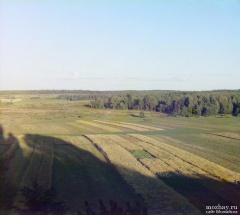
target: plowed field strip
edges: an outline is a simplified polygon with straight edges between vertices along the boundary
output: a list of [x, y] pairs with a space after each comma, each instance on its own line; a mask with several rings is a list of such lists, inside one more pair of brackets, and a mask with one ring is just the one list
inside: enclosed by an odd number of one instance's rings
[[212, 128], [207, 128], [207, 126], [202, 127], [198, 125], [197, 127], [196, 124], [192, 125], [188, 123], [180, 123], [176, 122], [172, 123], [168, 121], [166, 123], [166, 121], [161, 123], [157, 122], [152, 122], [151, 124], [155, 126], [159, 126], [167, 129], [175, 128], [177, 128], [175, 127], [180, 128], [178, 127], [183, 128], [195, 129], [199, 130], [208, 131], [212, 130]]
[[164, 211], [165, 214], [180, 213], [191, 214], [198, 213], [196, 209], [184, 198], [180, 195], [176, 193], [164, 183], [160, 180], [150, 171], [142, 165], [125, 149], [116, 143], [111, 140], [112, 136], [109, 139], [108, 135], [85, 135], [104, 152], [108, 159], [117, 169], [127, 183], [139, 194], [144, 198], [146, 203], [148, 204], [150, 213], [155, 214], [160, 214]]
[[93, 134], [98, 133], [103, 133], [107, 131], [103, 129], [102, 129], [99, 127], [93, 127], [93, 126], [81, 123], [80, 123], [77, 121], [75, 121], [77, 127], [82, 128], [83, 131], [85, 131], [85, 133]]
[[[135, 131], [132, 129], [126, 128], [121, 126], [121, 127], [117, 125], [110, 125], [103, 123], [101, 122], [103, 121], [97, 120], [93, 120], [93, 122], [99, 125], [105, 125], [110, 126], [110, 127], [115, 129], [119, 129], [123, 132], [129, 132], [129, 130], [131, 131]], [[104, 120], [103, 122], [105, 122]]]
[[92, 143], [91, 141], [90, 141], [86, 138], [82, 136], [74, 136], [76, 137], [71, 137], [71, 140], [72, 144], [81, 150], [82, 150], [94, 155], [94, 156], [100, 160], [105, 163], [106, 161], [102, 155], [96, 148]]
[[206, 211], [206, 205], [231, 205], [234, 203], [232, 203], [226, 199], [225, 199], [214, 192], [214, 189], [210, 190], [204, 186], [203, 186], [201, 182], [199, 182], [203, 179], [189, 177], [184, 175], [173, 173], [175, 172], [171, 172], [167, 174], [158, 174], [158, 177], [162, 180], [168, 185], [185, 197], [195, 205], [199, 207], [204, 214]]
[[68, 122], [67, 124], [74, 128], [74, 132], [77, 133], [96, 133], [96, 128], [90, 126], [86, 126], [86, 125], [75, 122]]
[[113, 166], [107, 163], [104, 157], [94, 145], [86, 138], [82, 136], [69, 136], [69, 140], [62, 145], [58, 144], [54, 144], [54, 156], [53, 179], [53, 185], [58, 191], [58, 198], [63, 199], [66, 203], [73, 211], [68, 214], [75, 214], [78, 210], [85, 213], [86, 206], [83, 204], [86, 200], [90, 202], [91, 207], [99, 209], [99, 199], [102, 199], [104, 203], [108, 203], [110, 199], [118, 202], [119, 206], [125, 206], [125, 202], [130, 201], [132, 205], [139, 199], [123, 180], [119, 175]]
[[215, 136], [208, 134], [189, 135], [186, 136], [182, 135], [178, 136], [178, 138], [174, 138], [167, 136], [162, 135], [154, 136], [150, 137], [156, 140], [186, 151], [222, 166], [232, 171], [240, 173], [240, 169], [239, 165], [240, 161], [238, 154], [240, 153], [239, 149], [239, 145], [236, 140], [227, 139], [220, 137]]
[[111, 141], [116, 143], [126, 149], [130, 151], [135, 150], [140, 150], [144, 149], [140, 146], [136, 144], [134, 144], [131, 142], [117, 135], [107, 135], [107, 136], [109, 140], [107, 141]]
[[114, 122], [117, 123], [125, 125], [133, 125], [138, 127], [145, 128], [151, 130], [160, 131], [158, 130], [163, 130], [165, 129], [150, 126], [139, 124], [130, 123], [124, 122]]
[[122, 130], [108, 126], [104, 125], [102, 125], [92, 122], [81, 120], [76, 121], [79, 123], [83, 123], [82, 124], [94, 127], [99, 128], [106, 131], [111, 132], [122, 132]]
[[6, 159], [11, 159], [14, 155], [16, 151], [18, 148], [18, 143], [16, 142], [13, 143], [8, 145], [10, 146], [6, 148], [1, 156], [2, 157]]
[[[222, 180], [216, 180], [224, 176], [217, 173], [212, 171], [218, 169], [224, 173], [224, 168], [220, 166], [215, 169], [209, 169], [212, 167], [214, 168], [214, 164], [202, 158], [196, 156], [196, 160], [192, 154], [179, 149], [179, 152], [177, 148], [173, 147], [167, 148], [164, 143], [156, 142], [151, 138], [145, 136], [132, 134], [131, 136], [147, 141], [143, 143], [139, 142], [138, 144], [170, 166], [175, 169], [175, 172], [196, 177], [202, 179], [198, 179], [200, 184], [201, 184], [214, 192], [216, 192], [218, 196], [232, 202], [232, 203], [237, 204], [240, 197], [240, 193], [237, 189], [235, 185], [226, 183], [225, 184]], [[226, 169], [228, 175], [237, 178], [239, 174]]]
[[41, 164], [42, 158], [43, 153], [40, 147], [40, 145], [36, 144], [36, 145], [28, 166], [23, 176], [20, 187], [23, 188], [24, 186], [31, 187], [34, 182], [36, 182], [38, 175], [39, 169]]
[[[146, 166], [162, 180], [168, 185], [185, 197], [195, 205], [200, 207], [203, 213], [207, 204], [215, 205], [216, 204], [227, 205], [231, 204], [225, 196], [221, 196], [221, 192], [216, 191], [210, 182], [214, 182], [214, 180], [203, 175], [197, 174], [196, 172], [192, 172], [192, 175], [190, 170], [184, 172], [183, 168], [177, 169], [176, 163], [172, 165], [161, 160], [157, 158], [151, 159], [146, 158], [139, 161]], [[179, 163], [179, 168], [181, 165]]]
[[159, 149], [158, 147], [147, 143], [142, 141], [139, 141], [137, 144], [143, 148], [151, 154], [160, 159], [165, 163], [175, 169], [175, 171], [181, 172], [181, 173], [186, 175], [191, 174], [199, 174], [204, 175], [208, 174], [207, 172], [197, 167], [190, 164], [179, 158], [174, 155], [171, 154], [164, 150]]
[[[136, 148], [140, 148], [145, 150], [157, 158], [148, 158], [140, 159], [140, 162], [156, 175], [163, 177], [164, 181], [167, 178], [163, 175], [167, 175], [171, 176], [172, 173], [183, 176], [185, 177], [181, 177], [175, 176], [181, 179], [185, 182], [190, 182], [185, 184], [185, 187], [188, 187], [188, 190], [183, 192], [183, 190], [176, 189], [175, 184], [169, 183], [175, 190], [179, 190], [180, 194], [184, 194], [185, 197], [190, 199], [195, 205], [200, 205], [204, 211], [204, 205], [208, 202], [214, 204], [218, 201], [222, 203], [229, 203], [214, 192], [209, 190], [209, 187], [207, 183], [203, 183], [203, 179], [207, 181], [206, 179], [209, 174], [196, 167], [169, 153], [163, 150], [161, 150], [157, 147], [142, 141], [136, 141], [132, 142], [125, 140], [127, 139], [120, 138], [115, 135], [108, 135], [109, 139], [114, 142], [120, 145], [129, 150]], [[201, 188], [202, 192], [197, 193], [191, 191], [197, 186]], [[203, 193], [208, 193], [208, 196], [211, 196], [211, 198], [203, 198]], [[129, 136], [128, 139], [131, 140], [135, 138]], [[212, 201], [212, 199], [216, 199], [216, 201]], [[195, 198], [189, 198], [193, 196]], [[191, 178], [194, 177], [194, 179]]]
[[[155, 157], [159, 158], [158, 163], [159, 163], [158, 167], [165, 164], [169, 167], [170, 165], [173, 171], [174, 168], [174, 171], [179, 172], [186, 175], [191, 174], [200, 174], [204, 175], [208, 174], [208, 173], [192, 165], [173, 155], [164, 150], [159, 149], [157, 146], [149, 144], [143, 141], [141, 141], [135, 138], [135, 140], [134, 142], [130, 142], [134, 138], [130, 136], [124, 136], [124, 137], [129, 139], [129, 142], [131, 145], [135, 145], [135, 146], [145, 150]], [[148, 159], [145, 161], [151, 162], [152, 159]], [[157, 160], [155, 159], [154, 159], [155, 163]], [[168, 171], [170, 170], [165, 170]]]
[[51, 187], [52, 179], [52, 172], [54, 153], [53, 146], [53, 142], [52, 138], [48, 137], [49, 138], [45, 138], [46, 143], [42, 147], [43, 155], [41, 164], [39, 168], [39, 171], [37, 180], [37, 184], [38, 184], [47, 188], [49, 188]]
[[125, 124], [113, 122], [105, 121], [95, 120], [93, 121], [97, 122], [110, 125], [121, 127], [131, 129], [135, 131], [148, 131], [151, 129], [148, 129], [140, 127], [136, 124]]
[[37, 138], [32, 155], [27, 168], [22, 178], [20, 186], [22, 189], [24, 186], [31, 187], [35, 182], [38, 184], [45, 187], [49, 188], [51, 187], [52, 169], [54, 153], [53, 148], [53, 142], [52, 138], [48, 137], [41, 136], [37, 136]]
[[159, 148], [160, 149], [164, 150], [173, 155], [188, 163], [201, 169], [204, 171], [209, 173], [209, 174], [219, 178], [219, 179], [223, 179], [228, 181], [230, 182], [234, 182], [234, 180], [240, 180], [240, 174], [232, 171], [214, 163], [183, 150], [180, 149], [164, 143], [156, 141], [156, 140], [149, 137], [137, 134], [128, 134], [131, 136], [155, 146]]

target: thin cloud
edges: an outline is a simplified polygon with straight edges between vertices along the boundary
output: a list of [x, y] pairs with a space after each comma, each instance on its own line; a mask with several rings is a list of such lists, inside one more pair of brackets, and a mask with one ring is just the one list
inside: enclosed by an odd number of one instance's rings
[[[77, 72], [66, 72], [62, 73], [60, 72], [56, 72], [48, 73], [48, 75], [44, 76], [45, 81], [46, 80], [63, 81], [74, 81], [78, 80], [93, 81], [102, 81], [123, 82], [191, 82], [196, 81], [196, 77], [201, 77], [205, 74], [193, 73], [185, 74], [169, 73], [161, 74], [162, 78], [156, 77], [157, 78], [136, 77], [101, 77], [81, 75], [84, 74], [82, 73], [86, 74], [86, 72], [81, 73], [76, 71]], [[224, 73], [220, 74], [216, 74], [212, 73], [213, 74], [208, 74], [208, 78], [210, 76], [232, 76], [232, 74], [228, 73], [224, 74]]]

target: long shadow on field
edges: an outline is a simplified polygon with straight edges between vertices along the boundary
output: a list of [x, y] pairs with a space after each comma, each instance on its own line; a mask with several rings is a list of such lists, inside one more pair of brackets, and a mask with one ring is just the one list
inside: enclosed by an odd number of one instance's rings
[[[15, 165], [8, 168], [10, 169], [17, 167], [21, 170], [22, 177], [17, 179], [15, 185], [18, 191], [14, 194], [18, 196], [12, 204], [12, 208], [19, 214], [47, 214], [49, 211], [52, 214], [63, 214], [67, 209], [70, 214], [80, 213], [89, 214], [94, 214], [94, 211], [101, 213], [106, 214], [107, 209], [122, 215], [123, 211], [127, 211], [131, 214], [145, 214], [146, 211], [141, 199], [133, 191], [123, 180], [119, 175], [113, 166], [107, 163], [104, 158], [90, 142], [81, 145], [77, 147], [70, 142], [55, 137], [27, 134], [21, 140], [21, 146], [12, 157], [12, 161]], [[26, 155], [20, 159], [21, 166], [19, 168], [19, 153]], [[5, 208], [10, 214], [11, 208]], [[96, 154], [90, 153], [95, 151]]]
[[183, 196], [196, 206], [196, 207], [200, 209], [201, 213], [206, 214], [206, 206], [219, 206], [217, 205], [225, 206], [233, 206], [231, 211], [237, 211], [236, 209], [237, 207], [239, 211], [240, 202], [239, 204], [240, 194], [240, 187], [236, 185], [229, 183], [223, 182], [209, 178], [194, 178], [191, 176], [178, 174], [174, 172], [164, 172], [166, 173], [157, 174], [157, 177], [170, 187]]
[[[18, 150], [18, 157], [21, 161], [23, 159], [23, 155], [21, 150], [18, 149], [20, 149], [18, 140], [12, 133], [8, 133], [8, 137], [6, 139], [4, 136], [4, 130], [1, 124], [0, 127], [0, 214], [3, 209], [10, 209], [11, 207], [17, 192], [17, 187], [15, 186], [14, 179], [18, 176], [14, 172], [16, 166], [12, 164], [12, 162]], [[12, 177], [13, 175], [14, 173], [14, 178]], [[11, 171], [10, 169], [11, 166]]]
[[[18, 147], [11, 157], [7, 167], [6, 173], [1, 176], [6, 180], [11, 172], [15, 188], [15, 201], [12, 200], [11, 207], [0, 210], [0, 214], [6, 214], [16, 207], [21, 209], [24, 204], [28, 207], [24, 214], [33, 214], [37, 211], [41, 214], [46, 214], [50, 211], [52, 215], [57, 207], [56, 214], [60, 214], [65, 212], [66, 208], [70, 214], [101, 214], [146, 214], [145, 204], [141, 197], [134, 192], [133, 188], [125, 182], [113, 165], [109, 164], [94, 146], [90, 143], [80, 141], [77, 147], [70, 142], [56, 137], [26, 134], [23, 139], [25, 143]], [[162, 180], [170, 187], [183, 196], [204, 214], [206, 213], [206, 206], [237, 206], [240, 193], [239, 187], [212, 179], [195, 179], [188, 176], [183, 176], [170, 172], [157, 175], [158, 179], [150, 178], [143, 175], [139, 175], [139, 180], [146, 180], [148, 184], [155, 184], [154, 180]], [[165, 208], [160, 206], [164, 199], [158, 199], [154, 204], [159, 204], [158, 210], [154, 212], [148, 211], [149, 214], [168, 214], [168, 207], [174, 207], [171, 203], [171, 199], [166, 200], [167, 204]], [[222, 190], [227, 195], [221, 195], [215, 190], [225, 186], [227, 184], [226, 189]], [[122, 166], [129, 175], [135, 176], [134, 171]], [[176, 214], [182, 213], [186, 212], [186, 208], [176, 208]], [[43, 207], [40, 205], [48, 205], [44, 213], [41, 208], [31, 207], [32, 204], [38, 207]], [[5, 194], [10, 188], [4, 187]], [[209, 184], [207, 188], [202, 184]], [[174, 202], [174, 196], [172, 196], [172, 202]], [[12, 170], [16, 170], [15, 174]], [[151, 208], [151, 205], [146, 206]]]

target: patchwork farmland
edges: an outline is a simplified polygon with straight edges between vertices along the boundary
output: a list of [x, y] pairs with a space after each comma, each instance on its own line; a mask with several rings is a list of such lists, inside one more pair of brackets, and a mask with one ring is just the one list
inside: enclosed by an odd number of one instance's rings
[[[68, 214], [111, 214], [125, 214], [205, 214], [207, 205], [219, 205], [239, 206], [240, 192], [239, 186], [240, 176], [240, 165], [239, 119], [231, 117], [224, 118], [195, 118], [191, 119], [163, 117], [147, 112], [145, 120], [139, 117], [132, 117], [132, 112], [101, 110], [94, 112], [85, 106], [84, 102], [65, 103], [61, 101], [52, 101], [44, 98], [36, 104], [30, 99], [24, 97], [9, 108], [1, 107], [1, 134], [0, 153], [2, 165], [1, 174], [1, 202], [0, 214], [32, 214], [34, 209], [28, 200], [32, 192], [39, 192], [45, 200], [36, 199], [36, 204], [40, 205], [47, 199], [44, 207], [45, 213]], [[62, 109], [69, 107], [70, 113], [63, 118], [59, 118]], [[214, 123], [217, 119], [222, 123]], [[35, 104], [37, 108], [30, 107]], [[29, 112], [24, 112], [27, 107]], [[52, 198], [50, 202], [48, 195]], [[227, 124], [231, 121], [231, 126]], [[23, 115], [19, 115], [22, 111]]]

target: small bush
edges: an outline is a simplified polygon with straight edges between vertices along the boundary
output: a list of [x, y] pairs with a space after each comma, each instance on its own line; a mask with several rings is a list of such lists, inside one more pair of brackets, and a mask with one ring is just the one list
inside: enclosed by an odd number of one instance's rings
[[153, 157], [147, 152], [143, 150], [134, 150], [132, 151], [131, 152], [136, 159], [151, 158]]
[[145, 116], [145, 115], [143, 111], [141, 111], [140, 114], [140, 118], [144, 118]]

